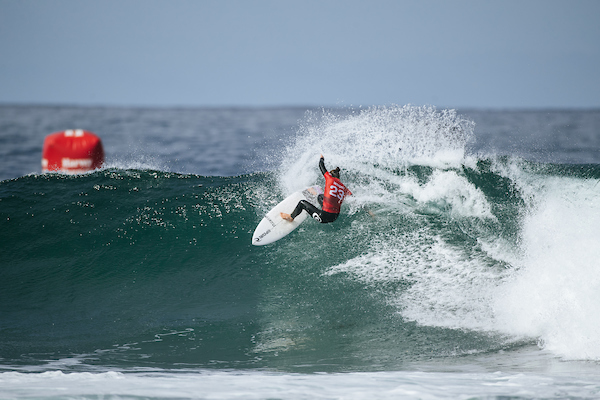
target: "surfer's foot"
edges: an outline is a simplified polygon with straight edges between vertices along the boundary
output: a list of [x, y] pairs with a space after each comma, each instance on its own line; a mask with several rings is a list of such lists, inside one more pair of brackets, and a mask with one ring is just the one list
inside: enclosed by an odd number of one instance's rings
[[294, 219], [292, 218], [290, 214], [285, 213], [281, 212], [280, 214], [281, 218], [289, 222], [293, 222]]

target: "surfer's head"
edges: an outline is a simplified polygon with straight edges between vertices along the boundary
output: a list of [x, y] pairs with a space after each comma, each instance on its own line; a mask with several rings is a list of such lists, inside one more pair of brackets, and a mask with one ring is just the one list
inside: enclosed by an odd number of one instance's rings
[[336, 168], [330, 171], [331, 176], [338, 179], [340, 178], [340, 169], [341, 168], [337, 167]]

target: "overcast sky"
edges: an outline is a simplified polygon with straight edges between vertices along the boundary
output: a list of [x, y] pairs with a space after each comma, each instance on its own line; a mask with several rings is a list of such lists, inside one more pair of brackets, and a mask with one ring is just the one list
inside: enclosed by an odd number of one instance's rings
[[0, 103], [161, 106], [359, 106], [401, 104], [488, 108], [600, 107], [600, 0], [418, 0], [334, 0], [235, 0], [167, 0], [0, 0]]

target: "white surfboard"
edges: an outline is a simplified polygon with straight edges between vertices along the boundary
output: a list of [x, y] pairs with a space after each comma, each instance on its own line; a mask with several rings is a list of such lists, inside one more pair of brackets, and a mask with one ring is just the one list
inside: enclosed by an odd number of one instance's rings
[[252, 239], [252, 245], [265, 245], [276, 241], [286, 236], [293, 231], [308, 217], [308, 213], [304, 211], [291, 222], [283, 220], [280, 215], [281, 212], [291, 214], [300, 200], [307, 200], [311, 203], [318, 206], [317, 196], [324, 192], [319, 186], [312, 186], [303, 190], [295, 192], [271, 209], [256, 227]]

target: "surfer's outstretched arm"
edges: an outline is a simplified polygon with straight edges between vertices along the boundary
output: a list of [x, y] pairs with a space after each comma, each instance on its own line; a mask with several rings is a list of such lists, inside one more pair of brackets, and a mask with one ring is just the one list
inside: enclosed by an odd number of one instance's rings
[[324, 163], [324, 157], [321, 153], [321, 155], [319, 163], [319, 168], [324, 176], [327, 171], [327, 170]]

